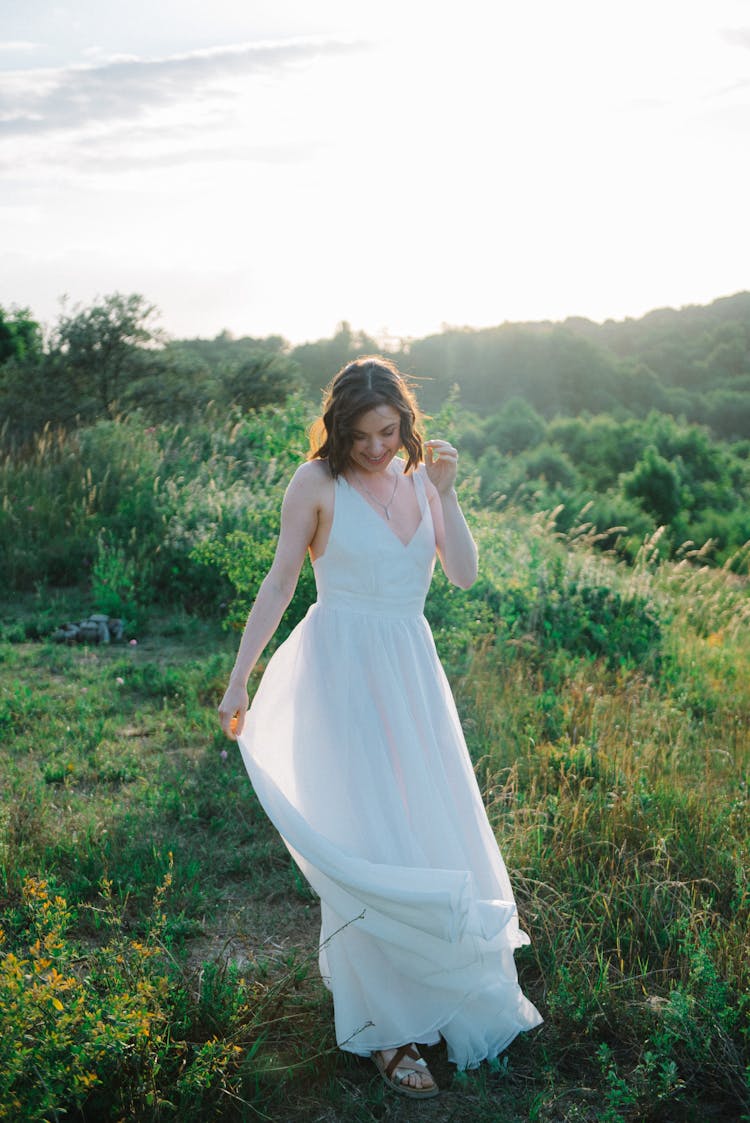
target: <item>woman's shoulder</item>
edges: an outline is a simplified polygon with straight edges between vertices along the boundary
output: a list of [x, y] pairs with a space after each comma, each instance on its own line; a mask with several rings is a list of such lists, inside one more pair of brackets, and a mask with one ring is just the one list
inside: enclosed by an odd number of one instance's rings
[[319, 459], [314, 459], [305, 462], [297, 468], [289, 484], [288, 491], [293, 494], [312, 500], [323, 501], [333, 490], [333, 479], [327, 461]]

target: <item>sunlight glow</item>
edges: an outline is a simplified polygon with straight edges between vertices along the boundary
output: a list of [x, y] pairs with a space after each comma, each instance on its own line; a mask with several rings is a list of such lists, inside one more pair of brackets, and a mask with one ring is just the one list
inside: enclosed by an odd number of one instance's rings
[[[259, 5], [240, 19], [236, 5], [219, 4], [209, 17], [176, 6], [173, 50], [162, 33], [100, 24], [93, 5], [64, 36], [51, 13], [32, 34], [27, 20], [11, 20], [0, 62], [4, 110], [0, 125], [1, 240], [0, 303], [29, 304], [42, 318], [52, 318], [61, 292], [83, 301], [113, 290], [142, 292], [161, 307], [171, 333], [281, 333], [294, 341], [328, 334], [342, 318], [369, 331], [418, 336], [448, 323], [471, 325], [581, 315], [597, 319], [639, 314], [656, 305], [701, 302], [747, 286], [748, 86], [746, 7], [737, 0], [708, 5], [678, 2], [489, 4], [471, 0], [460, 8], [417, 2], [411, 5], [360, 5], [302, 4]], [[58, 26], [60, 56], [49, 58], [53, 37]]]

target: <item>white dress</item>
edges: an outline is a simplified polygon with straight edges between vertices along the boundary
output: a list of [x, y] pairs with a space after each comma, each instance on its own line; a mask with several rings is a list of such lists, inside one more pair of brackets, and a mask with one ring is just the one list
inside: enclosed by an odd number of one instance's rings
[[435, 561], [435, 537], [421, 469], [413, 477], [423, 517], [413, 537], [405, 546], [375, 509], [341, 477], [336, 481], [334, 518], [326, 551], [314, 564], [318, 599], [268, 663], [239, 739], [244, 762], [260, 801], [322, 904], [320, 969], [333, 997], [339, 1047], [360, 1055], [414, 1041], [434, 1045], [442, 1034], [451, 1060], [464, 1069], [499, 1054], [518, 1033], [540, 1024], [540, 1014], [518, 988], [513, 949], [530, 942], [519, 926], [509, 878], [485, 812], [453, 700], [423, 609]]

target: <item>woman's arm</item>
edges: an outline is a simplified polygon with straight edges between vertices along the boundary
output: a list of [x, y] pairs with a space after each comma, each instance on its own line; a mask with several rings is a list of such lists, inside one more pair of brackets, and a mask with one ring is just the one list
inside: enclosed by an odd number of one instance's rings
[[458, 501], [455, 486], [458, 453], [456, 449], [446, 441], [430, 440], [425, 443], [426, 459], [425, 466], [429, 480], [433, 487], [430, 497], [431, 509], [435, 531], [437, 552], [443, 569], [450, 582], [467, 590], [477, 578], [478, 551]]
[[247, 682], [254, 666], [276, 629], [292, 598], [307, 549], [316, 531], [320, 511], [322, 478], [319, 465], [305, 464], [297, 470], [287, 489], [282, 503], [280, 533], [273, 563], [261, 584], [245, 626], [228, 686], [218, 710], [222, 728], [229, 737], [234, 738], [241, 732], [248, 705]]

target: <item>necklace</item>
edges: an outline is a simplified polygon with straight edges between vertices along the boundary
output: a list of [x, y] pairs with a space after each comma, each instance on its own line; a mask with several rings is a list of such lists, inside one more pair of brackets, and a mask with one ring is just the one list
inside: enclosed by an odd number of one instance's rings
[[384, 503], [375, 496], [358, 477], [354, 477], [361, 488], [371, 500], [384, 510], [385, 516], [389, 522], [391, 518], [390, 509], [394, 499], [398, 484], [399, 477], [395, 474], [394, 486], [393, 491], [387, 503]]

